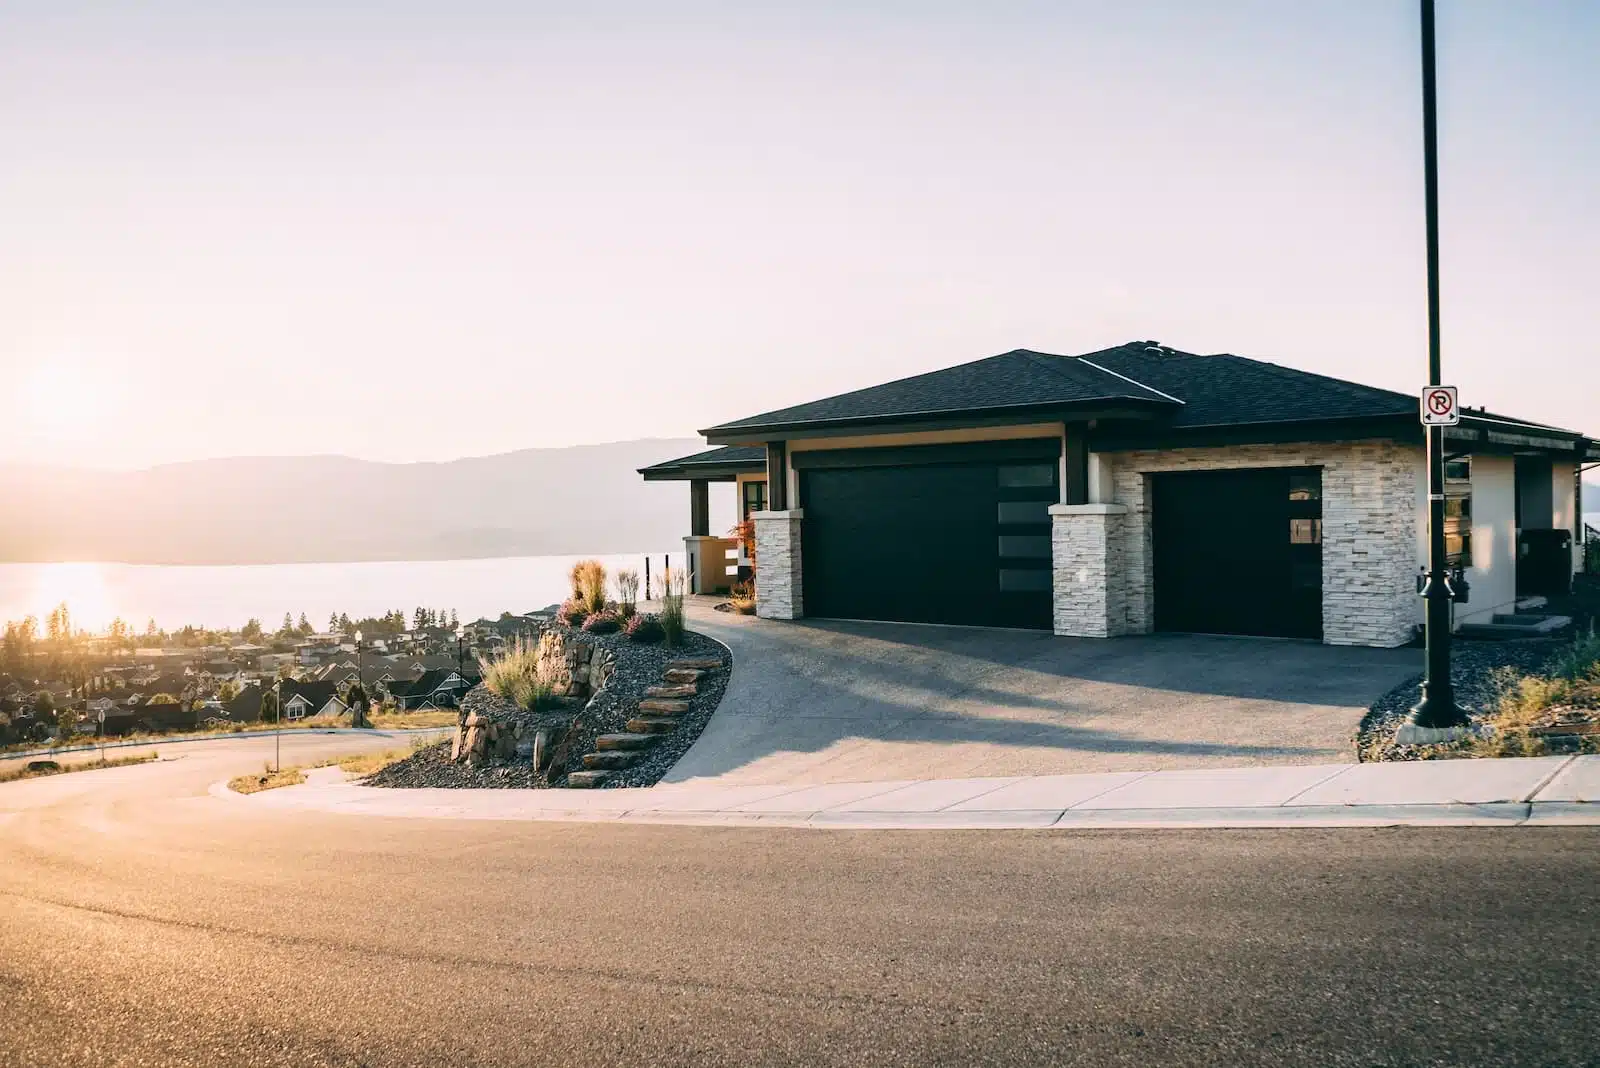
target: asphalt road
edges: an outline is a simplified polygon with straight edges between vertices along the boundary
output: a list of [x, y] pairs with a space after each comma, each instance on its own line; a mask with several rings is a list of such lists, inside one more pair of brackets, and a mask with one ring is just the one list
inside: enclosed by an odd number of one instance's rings
[[[270, 742], [191, 745], [180, 759], [0, 786], [0, 1065], [1016, 1065], [1600, 1065], [1600, 831], [1537, 829], [1132, 833], [994, 832], [864, 832], [388, 820], [309, 813], [263, 813], [205, 790], [224, 774], [258, 768]], [[371, 743], [304, 738], [293, 741], [291, 761]]]

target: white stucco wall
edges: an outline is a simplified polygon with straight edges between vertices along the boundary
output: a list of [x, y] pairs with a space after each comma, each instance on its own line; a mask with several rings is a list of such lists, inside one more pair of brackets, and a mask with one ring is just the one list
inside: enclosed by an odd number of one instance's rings
[[1575, 464], [1558, 462], [1553, 464], [1552, 470], [1553, 490], [1553, 527], [1573, 531], [1573, 570], [1575, 574], [1582, 570], [1582, 527], [1576, 512]]
[[1514, 460], [1511, 456], [1475, 455], [1472, 460], [1472, 565], [1466, 573], [1471, 589], [1469, 603], [1456, 606], [1455, 623], [1487, 622], [1492, 613], [1513, 611], [1515, 603], [1515, 483]]

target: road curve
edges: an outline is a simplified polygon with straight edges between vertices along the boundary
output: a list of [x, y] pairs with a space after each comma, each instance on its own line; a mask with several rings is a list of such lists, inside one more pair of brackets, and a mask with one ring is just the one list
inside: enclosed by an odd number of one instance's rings
[[[262, 766], [270, 739], [197, 744], [160, 763], [0, 785], [0, 1065], [1214, 1064], [1218, 1065], [1591, 1064], [1600, 1042], [1600, 834], [1596, 829], [1125, 833], [873, 832], [391, 820], [271, 810], [206, 793], [217, 779]], [[393, 742], [322, 736], [285, 739], [286, 763]]]

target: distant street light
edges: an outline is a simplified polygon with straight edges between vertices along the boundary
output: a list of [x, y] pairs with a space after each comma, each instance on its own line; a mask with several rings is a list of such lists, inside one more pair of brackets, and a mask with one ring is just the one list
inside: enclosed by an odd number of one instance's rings
[[365, 711], [366, 696], [364, 685], [363, 635], [362, 631], [357, 629], [354, 634], [354, 639], [357, 646], [358, 666], [358, 674], [356, 682], [356, 688], [361, 696], [361, 704], [357, 705], [352, 702], [355, 708], [353, 725], [358, 728], [367, 726]]
[[281, 772], [281, 731], [283, 715], [283, 707], [281, 695], [281, 688], [282, 676], [280, 667], [280, 673], [275, 680], [275, 773]]
[[[455, 631], [458, 649], [458, 674], [461, 685], [465, 686], [464, 661], [464, 640], [465, 630], [464, 625], [458, 625]], [[458, 708], [460, 703], [460, 689], [457, 693]]]

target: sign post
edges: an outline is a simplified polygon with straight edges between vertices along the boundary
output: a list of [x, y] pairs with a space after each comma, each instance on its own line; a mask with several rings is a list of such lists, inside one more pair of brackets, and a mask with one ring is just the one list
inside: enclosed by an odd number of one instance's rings
[[1429, 362], [1428, 386], [1422, 392], [1420, 413], [1425, 432], [1428, 491], [1428, 554], [1426, 576], [1421, 593], [1425, 600], [1425, 673], [1420, 700], [1395, 738], [1404, 745], [1441, 741], [1457, 736], [1468, 722], [1466, 714], [1455, 702], [1450, 668], [1451, 606], [1454, 594], [1449, 579], [1444, 529], [1445, 505], [1443, 427], [1459, 422], [1456, 388], [1441, 385], [1436, 81], [1434, 0], [1420, 0], [1423, 104], [1426, 245], [1428, 285]]

